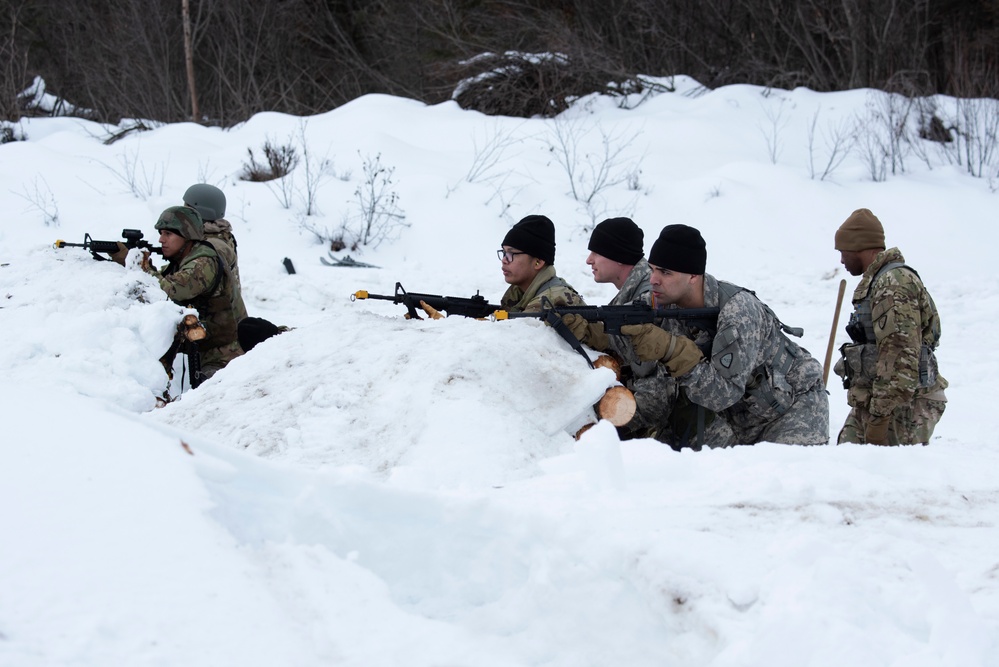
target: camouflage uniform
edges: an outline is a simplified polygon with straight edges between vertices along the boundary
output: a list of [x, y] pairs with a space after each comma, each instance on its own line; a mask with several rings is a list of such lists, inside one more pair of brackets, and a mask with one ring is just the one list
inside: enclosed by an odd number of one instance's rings
[[[845, 344], [841, 349], [843, 357], [834, 368], [848, 390], [847, 399], [851, 410], [838, 437], [838, 442], [864, 443], [866, 426], [872, 415], [892, 415], [892, 421], [888, 431], [888, 445], [927, 443], [945, 409], [947, 381], [938, 374], [934, 351], [940, 339], [940, 319], [934, 303], [918, 275], [904, 264], [904, 259], [897, 247], [878, 253], [874, 261], [865, 271], [853, 295], [855, 311], [848, 329], [855, 342]], [[862, 316], [865, 300], [869, 303], [870, 320], [874, 341], [868, 343]]]
[[237, 341], [237, 331], [233, 297], [233, 280], [228, 268], [210, 243], [196, 240], [193, 250], [178, 260], [172, 260], [160, 272], [150, 266], [147, 271], [158, 278], [161, 287], [171, 300], [183, 306], [196, 309], [209, 335], [199, 343], [202, 375], [209, 377], [243, 352]]
[[209, 242], [228, 267], [233, 279], [233, 303], [237, 323], [247, 317], [247, 311], [241, 295], [241, 284], [238, 266], [237, 244], [232, 232], [231, 224], [225, 218], [211, 221], [204, 221], [204, 230], [205, 240]]
[[827, 444], [829, 439], [829, 412], [828, 395], [823, 386], [821, 365], [805, 350], [787, 338], [778, 319], [753, 293], [704, 274], [704, 307], [720, 307], [716, 334], [699, 329], [693, 323], [665, 319], [661, 326], [672, 334], [692, 338], [702, 350], [710, 352], [709, 363], [699, 363], [687, 374], [676, 379], [692, 402], [715, 412], [731, 427], [733, 434], [732, 444], [752, 444], [763, 441], [789, 444], [812, 445]]
[[[698, 407], [691, 404], [675, 380], [668, 375], [666, 366], [656, 361], [642, 361], [635, 352], [631, 337], [626, 336], [608, 336], [609, 348], [622, 362], [622, 383], [633, 392], [636, 403], [636, 413], [630, 422], [618, 430], [623, 438], [652, 437], [677, 449], [689, 446], [699, 447], [703, 444], [713, 447], [731, 445], [733, 434], [724, 420], [714, 418], [715, 414], [700, 407], [700, 436], [698, 436]], [[618, 293], [610, 302], [610, 306], [628, 305], [637, 302], [651, 304], [652, 300], [650, 283], [651, 269], [644, 257], [632, 269]]]
[[526, 291], [515, 285], [511, 285], [501, 298], [501, 304], [506, 311], [513, 312], [540, 312], [542, 308], [542, 298], [547, 297], [554, 306], [573, 306], [586, 305], [581, 296], [563, 279], [557, 276], [554, 266], [548, 264], [533, 280]]

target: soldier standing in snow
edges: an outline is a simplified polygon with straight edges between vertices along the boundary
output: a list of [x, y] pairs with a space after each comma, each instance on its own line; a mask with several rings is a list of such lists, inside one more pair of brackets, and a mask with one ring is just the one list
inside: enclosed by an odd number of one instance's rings
[[790, 444], [816, 445], [829, 442], [829, 398], [823, 386], [821, 366], [808, 352], [790, 340], [784, 332], [799, 333], [783, 325], [770, 308], [761, 302], [753, 292], [706, 275], [706, 245], [697, 229], [678, 224], [665, 227], [649, 253], [650, 283], [657, 307], [675, 306], [682, 308], [720, 307], [716, 330], [712, 332], [685, 321], [664, 319], [660, 327], [650, 324], [622, 326], [622, 333], [631, 336], [636, 354], [642, 360], [659, 362], [692, 403], [718, 414], [734, 432], [732, 444], [752, 444], [763, 441]]
[[[630, 422], [618, 430], [623, 437], [653, 437], [678, 449], [692, 445], [722, 446], [731, 443], [732, 433], [726, 423], [702, 407], [691, 404], [675, 381], [669, 377], [666, 367], [656, 360], [642, 361], [637, 354], [629, 336], [605, 336], [603, 322], [589, 323], [574, 315], [566, 315], [563, 320], [580, 341], [598, 350], [612, 352], [621, 363], [622, 382], [635, 395], [636, 413]], [[644, 233], [630, 218], [620, 217], [604, 220], [593, 229], [588, 246], [590, 253], [585, 262], [591, 267], [595, 283], [612, 283], [619, 291], [608, 306], [624, 306], [636, 303], [652, 305], [651, 269], [643, 251]], [[701, 428], [698, 434], [698, 410]]]
[[163, 211], [154, 227], [160, 231], [160, 241], [164, 257], [169, 263], [159, 272], [152, 266], [148, 251], [143, 253], [142, 269], [158, 278], [160, 286], [171, 300], [180, 305], [196, 309], [207, 331], [207, 337], [198, 343], [201, 360], [201, 380], [210, 377], [242, 352], [237, 340], [236, 307], [234, 303], [234, 279], [229, 268], [211, 244], [205, 241], [204, 224], [196, 209], [184, 206], [173, 206]]
[[843, 378], [851, 410], [838, 437], [838, 443], [867, 443], [879, 445], [927, 444], [945, 408], [947, 381], [938, 374], [934, 351], [939, 343], [941, 331], [939, 315], [932, 299], [915, 270], [907, 266], [899, 248], [886, 249], [884, 230], [878, 218], [869, 209], [858, 209], [851, 214], [835, 233], [835, 248], [841, 252], [841, 261], [851, 275], [862, 277], [853, 295], [854, 312], [846, 329], [853, 341], [841, 347], [842, 358], [834, 369]]
[[510, 286], [501, 298], [503, 308], [511, 312], [536, 312], [542, 310], [542, 298], [547, 297], [554, 306], [569, 306], [586, 305], [581, 296], [563, 279], [557, 276], [554, 266], [555, 250], [555, 231], [553, 222], [544, 215], [529, 215], [521, 220], [510, 229], [503, 240], [501, 249], [497, 252], [505, 280]]

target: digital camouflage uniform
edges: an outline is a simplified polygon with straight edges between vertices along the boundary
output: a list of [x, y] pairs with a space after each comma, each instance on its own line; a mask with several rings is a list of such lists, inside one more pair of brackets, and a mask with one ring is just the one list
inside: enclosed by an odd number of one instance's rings
[[[753, 293], [733, 285], [720, 282], [709, 274], [704, 274], [704, 307], [721, 307], [715, 335], [689, 322], [665, 319], [661, 326], [672, 334], [692, 338], [703, 351], [710, 354], [708, 363], [699, 363], [689, 373], [676, 379], [692, 402], [715, 412], [729, 425], [733, 433], [732, 444], [753, 444], [762, 441], [789, 444], [812, 445], [827, 444], [829, 439], [829, 404], [822, 378], [822, 367], [810, 354], [783, 334], [778, 319]], [[723, 304], [721, 285], [729, 295]]]
[[573, 306], [586, 305], [581, 296], [563, 279], [557, 276], [554, 266], [548, 265], [535, 277], [525, 292], [515, 285], [511, 285], [501, 298], [501, 304], [504, 309], [510, 312], [541, 312], [543, 297], [547, 297], [554, 306]]
[[856, 336], [857, 328], [851, 335], [855, 341], [841, 347], [843, 357], [835, 368], [848, 390], [847, 399], [851, 410], [838, 437], [838, 442], [863, 443], [866, 426], [872, 415], [892, 415], [892, 421], [888, 431], [888, 445], [927, 443], [945, 409], [947, 381], [938, 374], [934, 351], [940, 339], [940, 318], [934, 303], [918, 275], [908, 267], [896, 266], [881, 270], [891, 264], [904, 264], [904, 258], [896, 247], [880, 253], [865, 271], [853, 295], [854, 312], [849, 329], [861, 321], [862, 306], [869, 293], [870, 319], [875, 341], [867, 343], [864, 335]]
[[204, 222], [204, 230], [205, 240], [210, 243], [229, 268], [233, 281], [233, 302], [235, 310], [237, 323], [247, 317], [247, 311], [241, 295], [241, 284], [238, 265], [237, 244], [230, 224], [225, 218]]
[[[610, 349], [622, 362], [622, 378], [624, 385], [634, 393], [636, 404], [636, 414], [628, 424], [618, 430], [623, 437], [652, 437], [677, 449], [687, 446], [699, 447], [703, 444], [711, 447], [724, 446], [732, 443], [732, 431], [723, 420], [714, 418], [714, 413], [702, 409], [700, 438], [697, 431], [697, 408], [686, 399], [676, 381], [668, 375], [666, 366], [656, 361], [641, 361], [635, 352], [631, 337], [625, 336], [608, 336]], [[628, 305], [637, 302], [651, 305], [652, 300], [650, 283], [651, 267], [643, 257], [632, 269], [618, 293], [610, 302], [610, 306]]]

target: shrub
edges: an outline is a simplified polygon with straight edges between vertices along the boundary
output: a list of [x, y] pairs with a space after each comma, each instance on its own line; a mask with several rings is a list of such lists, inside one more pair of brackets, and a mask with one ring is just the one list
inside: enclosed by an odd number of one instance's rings
[[243, 164], [243, 170], [239, 177], [241, 180], [255, 182], [265, 182], [281, 178], [287, 175], [297, 166], [299, 159], [296, 149], [288, 144], [275, 146], [269, 138], [264, 144], [263, 151], [267, 164], [261, 164], [257, 162], [252, 149], [248, 149], [249, 162]]

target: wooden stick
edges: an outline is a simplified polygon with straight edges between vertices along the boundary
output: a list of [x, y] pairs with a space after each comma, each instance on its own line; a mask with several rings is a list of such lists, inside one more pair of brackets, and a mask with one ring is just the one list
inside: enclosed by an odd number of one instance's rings
[[828, 379], [838, 322], [846, 287], [846, 280], [842, 279], [840, 283], [834, 316], [823, 371], [823, 387], [827, 386]]

